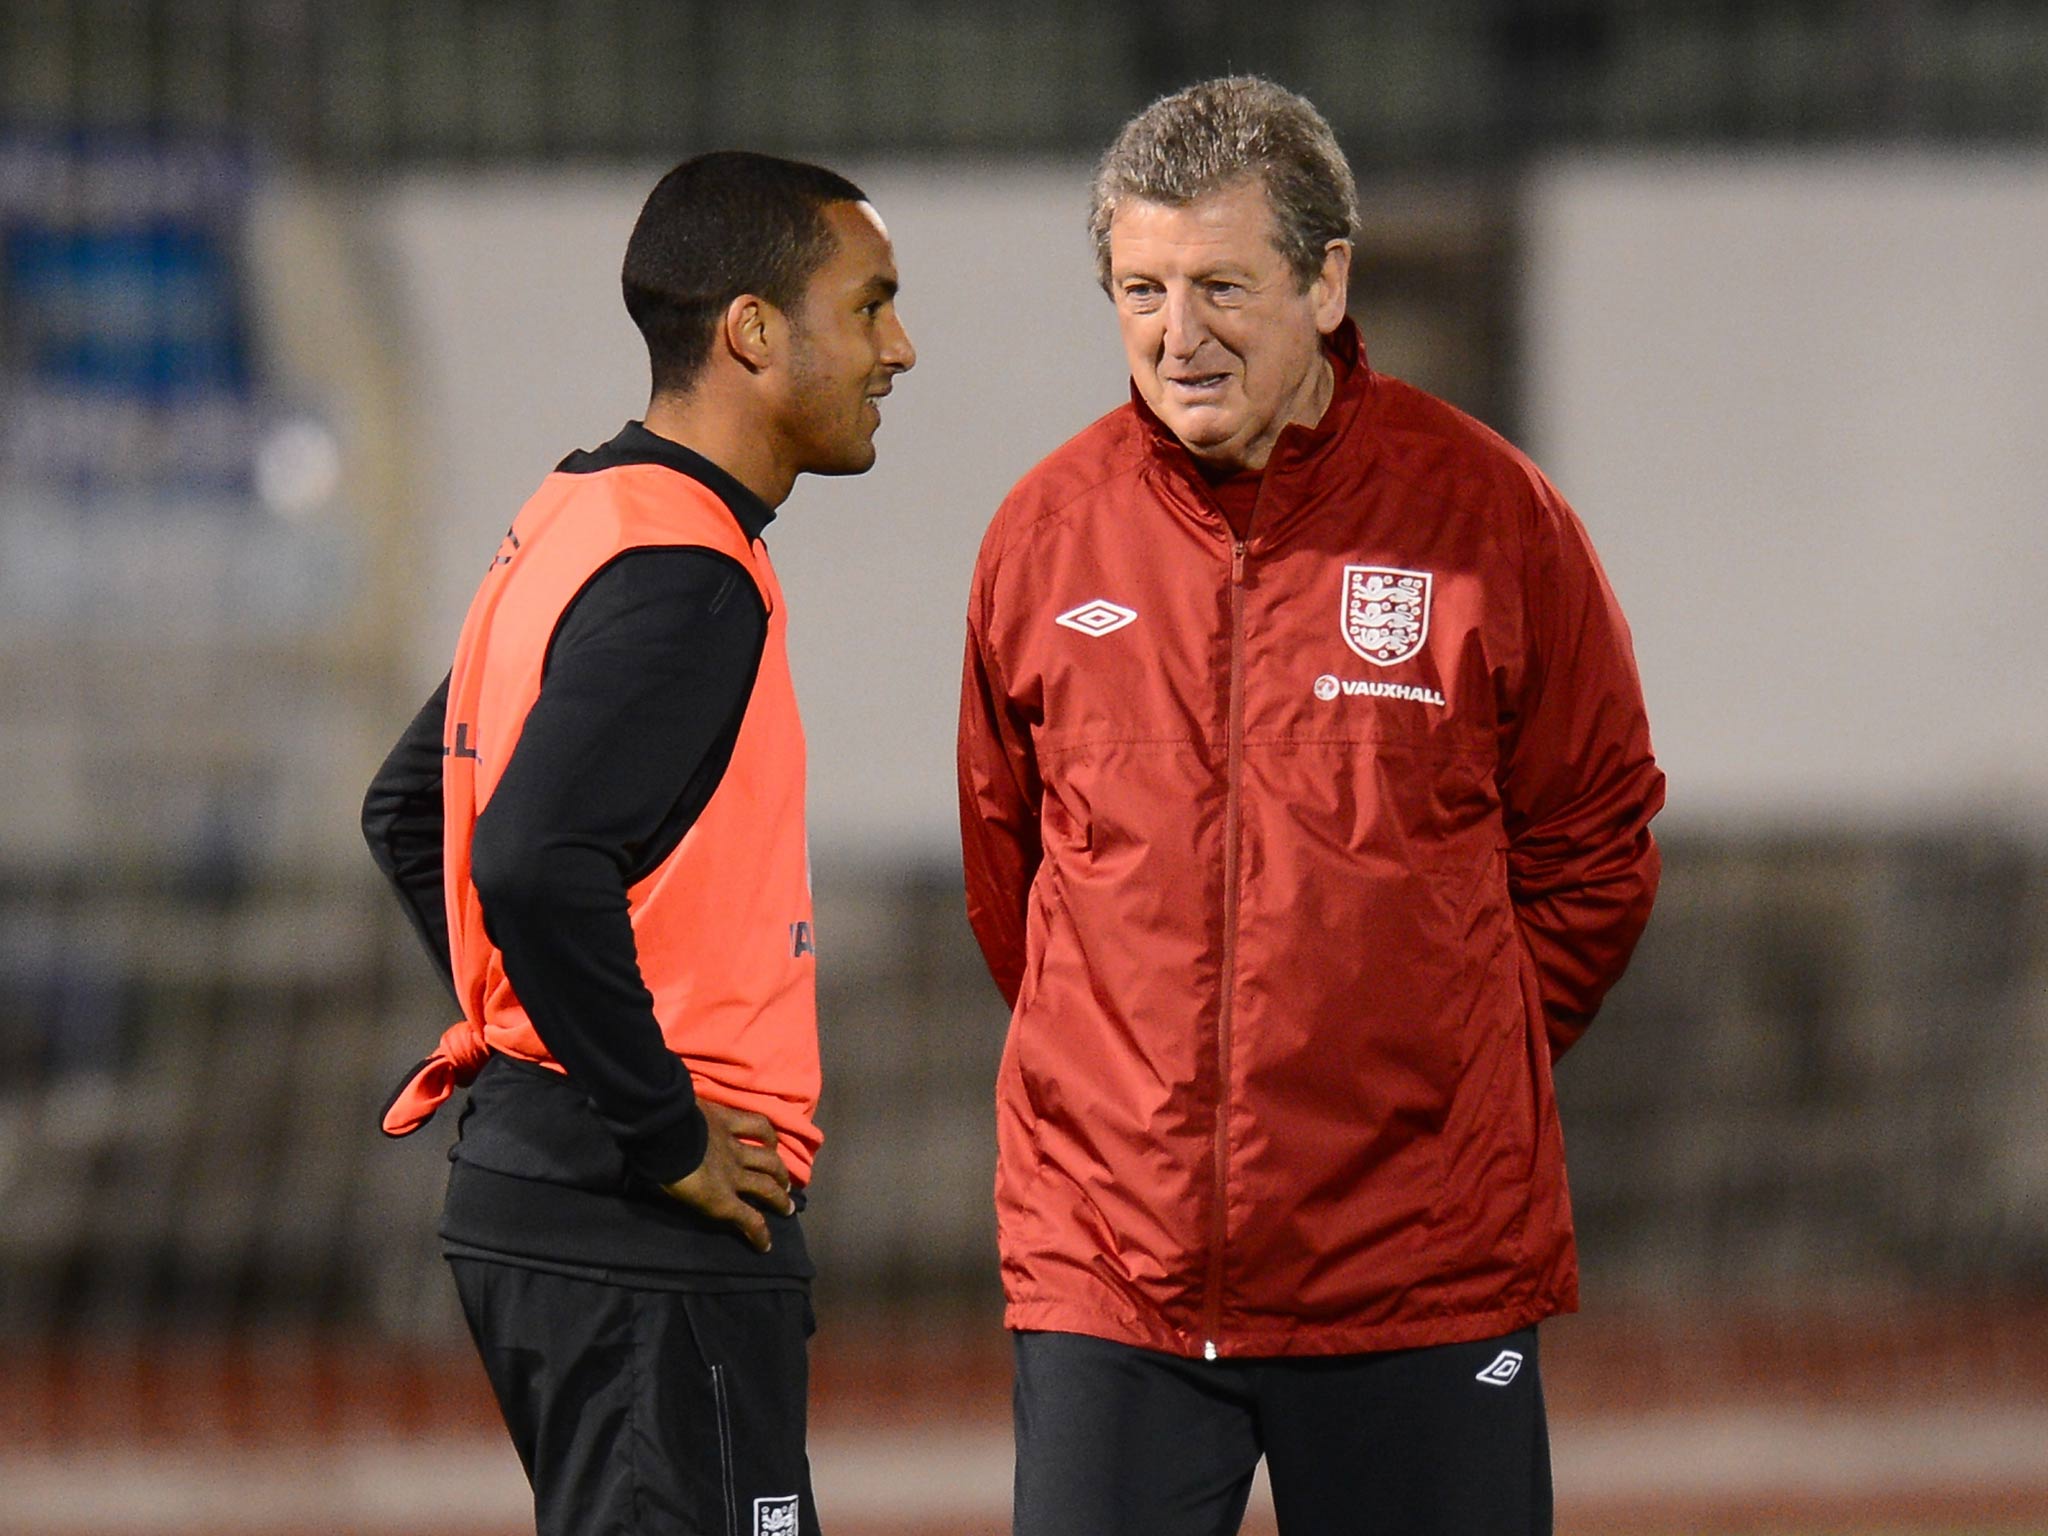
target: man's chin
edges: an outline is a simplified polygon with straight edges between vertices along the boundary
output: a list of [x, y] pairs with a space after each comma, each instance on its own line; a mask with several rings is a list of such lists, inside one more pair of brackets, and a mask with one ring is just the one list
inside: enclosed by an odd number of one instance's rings
[[1194, 458], [1208, 466], [1231, 468], [1239, 465], [1243, 445], [1237, 434], [1218, 431], [1198, 434], [1183, 432], [1176, 429], [1175, 436]]
[[807, 466], [807, 473], [822, 476], [848, 476], [866, 473], [877, 461], [877, 450], [873, 442], [869, 441], [849, 446], [829, 457], [821, 456], [820, 461]]
[[1197, 407], [1190, 410], [1172, 410], [1160, 412], [1161, 419], [1183, 445], [1198, 456], [1222, 450], [1234, 440], [1242, 424], [1237, 419], [1213, 408]]

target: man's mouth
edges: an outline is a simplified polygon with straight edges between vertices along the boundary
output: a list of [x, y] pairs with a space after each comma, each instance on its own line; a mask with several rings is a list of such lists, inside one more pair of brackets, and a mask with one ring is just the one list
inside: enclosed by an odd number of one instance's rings
[[1181, 377], [1169, 377], [1166, 382], [1175, 390], [1185, 393], [1202, 393], [1222, 389], [1230, 375], [1223, 373]]

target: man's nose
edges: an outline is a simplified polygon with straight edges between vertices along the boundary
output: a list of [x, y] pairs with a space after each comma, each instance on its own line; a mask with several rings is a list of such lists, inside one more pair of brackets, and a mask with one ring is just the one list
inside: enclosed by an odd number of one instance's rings
[[894, 372], [905, 372], [914, 367], [917, 359], [916, 351], [906, 329], [901, 322], [892, 315], [890, 325], [885, 335], [882, 362]]
[[1164, 345], [1169, 355], [1184, 359], [1192, 356], [1206, 335], [1192, 294], [1185, 290], [1169, 290], [1164, 301], [1165, 324]]

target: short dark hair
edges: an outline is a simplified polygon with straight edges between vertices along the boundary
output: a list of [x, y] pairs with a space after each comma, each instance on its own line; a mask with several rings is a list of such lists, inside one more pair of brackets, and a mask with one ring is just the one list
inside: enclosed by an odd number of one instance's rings
[[783, 311], [795, 310], [812, 275], [832, 256], [836, 241], [821, 211], [830, 203], [866, 201], [864, 193], [848, 179], [820, 166], [744, 151], [715, 151], [686, 160], [665, 174], [646, 199], [627, 245], [622, 270], [624, 303], [647, 344], [655, 395], [678, 393], [690, 387], [708, 359], [718, 317], [740, 294], [755, 293]]

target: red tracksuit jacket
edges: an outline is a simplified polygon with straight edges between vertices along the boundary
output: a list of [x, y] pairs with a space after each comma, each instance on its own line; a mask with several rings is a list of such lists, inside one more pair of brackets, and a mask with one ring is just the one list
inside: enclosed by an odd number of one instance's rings
[[1485, 1338], [1576, 1306], [1577, 1269], [1550, 1064], [1588, 1024], [1647, 921], [1660, 866], [1648, 823], [1663, 801], [1626, 626], [1580, 522], [1532, 464], [1481, 425], [1407, 385], [1371, 372], [1349, 322], [1330, 340], [1340, 383], [1321, 424], [1284, 432], [1265, 471], [1248, 539], [1237, 541], [1187, 454], [1135, 397], [1058, 450], [1019, 482], [987, 531], [972, 589], [958, 759], [969, 917], [1013, 1016], [999, 1076], [997, 1213], [1009, 1326], [1079, 1332], [1190, 1356], [1350, 1353]]

